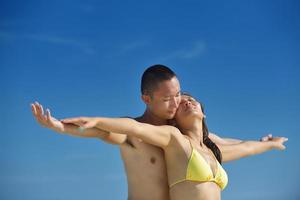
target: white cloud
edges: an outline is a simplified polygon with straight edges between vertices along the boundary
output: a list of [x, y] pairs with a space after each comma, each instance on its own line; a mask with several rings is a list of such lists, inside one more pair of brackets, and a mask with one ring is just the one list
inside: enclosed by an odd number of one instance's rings
[[192, 48], [185, 50], [184, 49], [181, 53], [181, 57], [184, 58], [188, 59], [193, 58], [195, 58], [201, 56], [205, 51], [206, 47], [204, 42], [198, 42], [200, 41], [196, 42], [195, 43]]
[[184, 47], [180, 49], [178, 49], [165, 55], [165, 56], [160, 57], [157, 59], [156, 60], [160, 62], [164, 62], [176, 59], [190, 59], [199, 58], [206, 50], [206, 46], [205, 42], [199, 41], [195, 41], [192, 46], [188, 48]]
[[2, 31], [0, 31], [0, 39], [6, 40], [15, 39], [23, 39], [35, 41], [45, 42], [57, 45], [61, 45], [73, 47], [76, 47], [88, 54], [93, 54], [96, 52], [95, 51], [88, 43], [82, 42], [82, 41], [69, 38], [62, 37], [50, 35], [40, 34], [26, 34], [13, 33]]
[[122, 52], [126, 52], [135, 50], [146, 46], [149, 43], [145, 40], [140, 40], [142, 41], [137, 41], [130, 43], [127, 44], [122, 47], [121, 50]]

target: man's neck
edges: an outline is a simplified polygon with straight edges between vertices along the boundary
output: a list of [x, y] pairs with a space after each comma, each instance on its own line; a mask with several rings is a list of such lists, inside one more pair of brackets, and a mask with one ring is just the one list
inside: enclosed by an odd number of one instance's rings
[[147, 109], [144, 113], [143, 115], [136, 119], [139, 121], [144, 123], [148, 123], [154, 125], [166, 125], [167, 123], [167, 119], [163, 119], [158, 117], [152, 113], [152, 112]]

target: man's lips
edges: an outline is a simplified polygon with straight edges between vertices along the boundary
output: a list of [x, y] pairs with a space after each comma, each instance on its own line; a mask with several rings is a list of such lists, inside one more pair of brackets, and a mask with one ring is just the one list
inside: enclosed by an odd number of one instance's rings
[[175, 110], [170, 110], [167, 112], [171, 113], [175, 113], [176, 112], [176, 108]]

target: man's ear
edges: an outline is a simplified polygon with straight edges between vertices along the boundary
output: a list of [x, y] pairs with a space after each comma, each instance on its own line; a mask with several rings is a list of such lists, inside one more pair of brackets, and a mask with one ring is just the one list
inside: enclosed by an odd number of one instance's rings
[[152, 98], [148, 95], [142, 95], [141, 97], [144, 103], [148, 105], [150, 103], [151, 99]]

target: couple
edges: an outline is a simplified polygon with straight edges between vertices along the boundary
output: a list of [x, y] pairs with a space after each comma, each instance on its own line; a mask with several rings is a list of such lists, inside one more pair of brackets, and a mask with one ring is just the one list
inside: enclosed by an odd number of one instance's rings
[[44, 114], [43, 107], [37, 102], [31, 105], [33, 114], [40, 124], [55, 131], [81, 137], [99, 138], [108, 143], [119, 145], [127, 175], [129, 200], [183, 200], [221, 200], [221, 191], [226, 187], [228, 180], [226, 172], [222, 167], [221, 163], [260, 153], [273, 149], [285, 149], [284, 143], [288, 138], [267, 136], [260, 141], [243, 141], [232, 139], [223, 139], [209, 132], [205, 122], [205, 117], [202, 104], [190, 95], [186, 94], [181, 95], [179, 82], [174, 72], [166, 66], [160, 65], [155, 65], [148, 68], [143, 74], [141, 86], [142, 98], [147, 107], [143, 115], [134, 119], [128, 118], [110, 118], [96, 117], [92, 118], [86, 117], [64, 119], [60, 121], [52, 117], [49, 110]]

